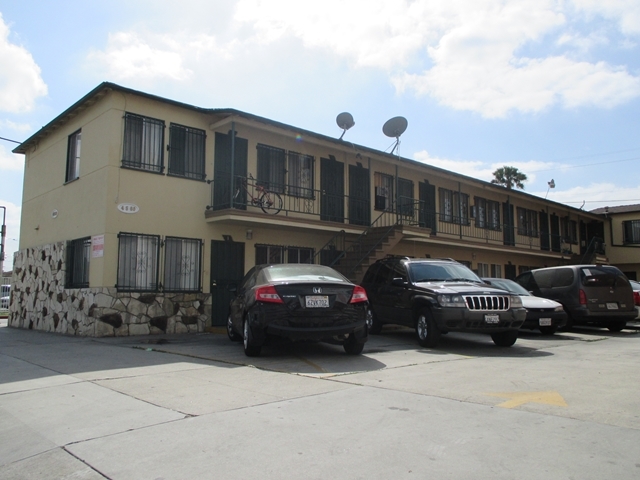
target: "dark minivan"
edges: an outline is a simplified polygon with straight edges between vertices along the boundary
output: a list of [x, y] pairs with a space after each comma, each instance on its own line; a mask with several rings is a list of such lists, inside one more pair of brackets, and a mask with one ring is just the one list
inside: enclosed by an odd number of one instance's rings
[[566, 329], [578, 324], [605, 327], [614, 332], [620, 331], [626, 326], [626, 322], [634, 319], [636, 315], [632, 288], [626, 276], [617, 267], [600, 265], [571, 265], [566, 266], [542, 268], [522, 273], [514, 280], [534, 295], [558, 301], [562, 304], [568, 315]]

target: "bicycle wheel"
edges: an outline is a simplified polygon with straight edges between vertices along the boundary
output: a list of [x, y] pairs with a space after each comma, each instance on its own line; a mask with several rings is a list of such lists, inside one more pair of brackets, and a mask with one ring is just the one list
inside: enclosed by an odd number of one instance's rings
[[282, 198], [278, 193], [274, 192], [263, 192], [259, 199], [259, 204], [263, 212], [270, 214], [277, 214], [281, 211], [283, 204]]

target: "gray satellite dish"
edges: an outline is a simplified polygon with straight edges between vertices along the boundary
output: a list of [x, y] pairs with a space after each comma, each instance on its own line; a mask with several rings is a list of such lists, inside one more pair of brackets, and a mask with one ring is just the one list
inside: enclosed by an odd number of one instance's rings
[[343, 132], [339, 139], [341, 140], [347, 130], [354, 126], [355, 123], [351, 114], [347, 112], [342, 112], [336, 117], [336, 122], [339, 127], [343, 129]]
[[405, 131], [408, 125], [408, 122], [406, 118], [400, 116], [389, 119], [383, 126], [383, 133], [387, 136], [392, 138], [396, 138], [396, 142], [391, 151], [392, 155], [394, 151], [398, 146], [400, 142], [399, 138]]

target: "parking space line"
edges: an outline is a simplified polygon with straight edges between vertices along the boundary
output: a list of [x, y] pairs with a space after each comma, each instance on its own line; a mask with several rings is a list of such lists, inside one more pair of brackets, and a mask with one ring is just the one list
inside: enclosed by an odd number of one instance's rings
[[527, 403], [537, 403], [563, 407], [567, 407], [568, 405], [562, 396], [558, 392], [552, 391], [544, 391], [540, 392], [514, 392], [486, 393], [485, 395], [507, 398], [510, 400], [497, 405], [497, 406], [505, 408], [514, 408]]

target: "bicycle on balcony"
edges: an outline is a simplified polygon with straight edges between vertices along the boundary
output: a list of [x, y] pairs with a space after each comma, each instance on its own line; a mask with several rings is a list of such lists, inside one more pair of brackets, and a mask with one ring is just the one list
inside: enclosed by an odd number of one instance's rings
[[283, 201], [280, 195], [276, 192], [268, 190], [267, 188], [260, 184], [250, 175], [246, 178], [240, 178], [240, 185], [235, 192], [234, 199], [238, 199], [242, 188], [250, 199], [250, 204], [261, 208], [264, 213], [276, 215], [281, 211], [283, 205]]

